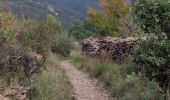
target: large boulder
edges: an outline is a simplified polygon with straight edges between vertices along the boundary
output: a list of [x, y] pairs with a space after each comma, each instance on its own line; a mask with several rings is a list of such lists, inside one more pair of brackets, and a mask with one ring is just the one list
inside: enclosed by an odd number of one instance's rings
[[114, 37], [116, 38], [109, 37], [105, 37], [97, 39], [95, 38], [89, 37], [91, 38], [89, 38], [85, 40], [84, 41], [82, 46], [82, 50], [83, 54], [91, 56], [95, 56], [100, 58], [108, 60], [112, 60], [118, 63], [122, 63], [126, 61], [130, 55], [131, 54], [132, 54], [134, 46], [135, 46], [136, 42], [139, 39], [137, 38], [131, 37], [123, 39], [124, 38], [120, 38]]

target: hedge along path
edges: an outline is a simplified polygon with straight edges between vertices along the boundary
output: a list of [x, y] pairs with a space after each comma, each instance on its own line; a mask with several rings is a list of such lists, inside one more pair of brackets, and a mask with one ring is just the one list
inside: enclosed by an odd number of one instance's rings
[[97, 85], [97, 80], [91, 79], [90, 78], [87, 74], [80, 71], [75, 67], [67, 60], [61, 62], [61, 66], [65, 69], [67, 73], [72, 85], [73, 85], [73, 94], [75, 95], [73, 95], [76, 99], [77, 100], [111, 100], [109, 96], [106, 91], [102, 88], [98, 86]]

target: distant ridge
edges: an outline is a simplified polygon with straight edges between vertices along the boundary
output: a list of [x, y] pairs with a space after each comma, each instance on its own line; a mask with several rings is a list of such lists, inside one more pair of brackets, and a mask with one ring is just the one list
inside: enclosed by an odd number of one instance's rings
[[46, 18], [47, 14], [52, 14], [58, 18], [62, 23], [65, 27], [67, 27], [72, 24], [75, 20], [80, 19], [84, 18], [83, 17], [83, 15], [81, 13], [77, 12], [76, 11], [66, 7], [62, 5], [57, 3], [56, 1], [52, 0], [2, 0], [5, 2], [10, 6], [11, 10], [12, 10], [16, 13], [18, 17], [24, 16], [32, 18], [36, 20], [41, 20], [45, 18]]
[[[86, 17], [87, 13], [86, 14], [87, 7], [92, 7], [98, 9], [98, 2], [101, 0], [3, 0], [1, 1], [5, 1], [18, 16], [19, 17], [24, 16], [32, 18], [36, 20], [40, 20], [44, 19], [47, 15], [48, 14], [52, 14], [58, 18], [62, 23], [65, 27], [67, 27], [71, 25], [74, 22], [79, 19], [84, 19], [82, 18]], [[131, 5], [131, 0], [125, 0], [129, 6], [130, 3]]]

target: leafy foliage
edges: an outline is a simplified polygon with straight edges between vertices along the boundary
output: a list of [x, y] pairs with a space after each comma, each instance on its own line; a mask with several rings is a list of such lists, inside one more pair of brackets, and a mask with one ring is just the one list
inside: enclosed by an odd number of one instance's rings
[[101, 0], [100, 5], [101, 9], [102, 7], [102, 12], [100, 13], [95, 10], [91, 8], [88, 8], [88, 23], [94, 26], [94, 27], [96, 31], [97, 34], [98, 32], [101, 36], [116, 35], [121, 35], [119, 34], [118, 34], [126, 21], [128, 15], [129, 9], [123, 0]]
[[160, 88], [158, 84], [156, 82], [152, 81], [150, 82], [148, 82], [145, 88], [144, 89], [144, 90], [141, 94], [141, 99], [144, 100], [161, 100], [160, 96], [161, 98], [161, 96], [159, 92], [160, 92]]
[[[28, 97], [28, 93], [29, 95], [31, 100], [33, 99], [38, 100], [47, 100], [51, 99], [53, 100], [57, 99], [58, 100], [71, 99], [71, 87], [67, 78], [64, 71], [60, 68], [56, 68], [56, 59], [51, 58], [51, 55], [48, 62], [47, 54], [51, 47], [57, 37], [57, 32], [58, 34], [61, 30], [61, 24], [54, 16], [50, 15], [48, 15], [47, 19], [39, 22], [29, 19], [17, 19], [17, 18], [6, 6], [6, 5], [0, 3], [0, 78], [3, 80], [0, 80], [4, 83], [2, 85], [0, 81], [1, 88], [0, 91], [1, 93], [5, 91], [6, 93], [6, 88], [13, 86], [24, 86], [24, 87], [20, 89], [24, 89], [25, 86], [30, 87], [31, 87], [30, 91], [26, 94]], [[53, 67], [48, 71], [44, 71], [40, 74], [36, 75], [37, 77], [36, 76], [37, 81], [36, 82], [34, 78], [32, 78], [33, 74], [40, 72], [43, 65], [44, 65], [44, 61], [49, 67]], [[13, 89], [11, 92], [9, 88], [10, 94], [9, 92], [10, 98], [11, 99], [16, 99], [13, 95]], [[34, 85], [37, 91], [38, 92], [33, 95], [30, 93], [34, 91], [33, 87]], [[17, 95], [17, 93], [14, 93], [14, 95]], [[34, 82], [31, 80], [34, 79]], [[16, 92], [18, 92], [17, 88]], [[44, 57], [45, 59], [42, 58]], [[32, 96], [33, 98], [30, 97]], [[15, 88], [14, 91], [15, 92]]]
[[19, 71], [21, 66], [19, 66], [20, 60], [19, 61], [20, 57], [20, 56], [16, 50], [12, 48], [10, 48], [12, 41], [13, 43], [14, 37], [13, 39], [14, 33], [12, 32], [15, 32], [16, 26], [16, 19], [15, 14], [13, 14], [5, 4], [0, 2], [0, 67], [1, 65], [0, 70], [1, 76], [6, 76], [7, 78], [8, 84], [10, 84], [10, 77], [12, 76], [16, 76], [20, 73], [17, 72]]
[[[16, 16], [9, 9], [5, 4], [1, 3], [0, 4], [0, 67], [0, 76], [5, 76], [9, 85], [10, 85], [11, 81], [11, 78], [16, 78], [17, 76], [19, 82], [26, 80], [23, 78], [29, 79], [29, 77], [41, 68], [43, 62], [41, 62], [41, 55], [32, 55], [28, 52], [30, 48], [36, 52], [39, 53], [42, 53], [37, 51], [41, 50], [43, 52], [47, 53], [47, 50], [51, 47], [49, 46], [53, 41], [54, 40], [52, 37], [56, 38], [55, 37], [55, 33], [56, 34], [60, 27], [60, 24], [53, 16], [49, 15], [47, 21], [41, 22], [42, 23], [37, 23], [33, 21], [24, 19], [25, 20], [17, 20]], [[25, 51], [24, 47], [25, 48], [27, 49]], [[38, 61], [38, 56], [39, 56], [39, 60]]]
[[[5, 75], [8, 77], [15, 76], [20, 72], [22, 68], [20, 67], [23, 66], [19, 64], [21, 64], [21, 55], [16, 50], [11, 48], [6, 49], [2, 49], [1, 47], [0, 52], [1, 52], [0, 55], [0, 64], [1, 66], [0, 71], [1, 75], [0, 73], [1, 77], [2, 75], [6, 76]], [[3, 55], [2, 53], [3, 51]]]
[[168, 33], [166, 34], [168, 35], [170, 31], [170, 4], [169, 0], [137, 0], [137, 2], [135, 2], [134, 14], [136, 15], [137, 19], [137, 20], [139, 23], [141, 27], [144, 31], [146, 33], [155, 33], [160, 34], [162, 32]]
[[18, 39], [20, 43], [24, 46], [26, 46], [33, 49], [36, 52], [43, 55], [45, 54], [46, 56], [46, 53], [50, 50], [51, 46], [55, 39], [57, 35], [57, 32], [61, 31], [60, 30], [60, 22], [58, 22], [56, 18], [51, 15], [48, 16], [46, 21], [38, 22], [30, 20], [25, 20], [23, 23], [23, 27], [21, 28], [21, 32], [19, 32]]
[[[170, 19], [170, 4], [169, 0], [138, 0], [135, 4], [134, 12], [136, 16], [135, 16], [138, 20], [140, 26], [143, 30], [146, 33], [150, 34], [154, 34], [154, 36], [145, 40], [141, 41], [137, 47], [134, 55], [134, 61], [139, 67], [140, 71], [142, 71], [146, 77], [152, 80], [155, 80], [165, 89], [163, 90], [168, 89], [170, 81], [169, 77], [170, 63], [170, 43], [169, 39], [170, 39], [169, 35]], [[166, 33], [167, 34], [162, 34], [162, 33]]]
[[80, 21], [76, 21], [72, 26], [69, 31], [69, 34], [79, 40], [82, 39], [83, 39], [89, 36], [92, 36], [94, 33], [90, 31], [91, 30], [87, 28], [87, 24], [86, 21], [82, 22]]
[[170, 41], [169, 41], [165, 38], [163, 38], [159, 40], [155, 39], [150, 39], [146, 41], [141, 42], [138, 46], [135, 52], [134, 56], [134, 60], [136, 64], [141, 65], [140, 70], [141, 71], [145, 74], [148, 78], [157, 80], [162, 86], [166, 86], [168, 85], [170, 81], [168, 77], [169, 76], [170, 64]]
[[59, 34], [56, 39], [57, 40], [53, 43], [52, 50], [53, 52], [60, 53], [65, 56], [69, 55], [71, 51], [73, 48], [73, 38], [68, 36], [68, 34], [64, 33], [63, 34]]

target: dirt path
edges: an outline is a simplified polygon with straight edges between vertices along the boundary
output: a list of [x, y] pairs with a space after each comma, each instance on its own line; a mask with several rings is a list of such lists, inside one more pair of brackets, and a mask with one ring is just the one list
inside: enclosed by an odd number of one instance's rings
[[109, 97], [105, 90], [101, 88], [102, 87], [97, 86], [97, 81], [95, 80], [90, 79], [88, 75], [80, 71], [76, 68], [70, 63], [68, 62], [70, 61], [62, 61], [61, 64], [61, 66], [63, 66], [67, 73], [69, 77], [74, 90], [73, 90], [75, 98], [78, 100], [109, 100]]

